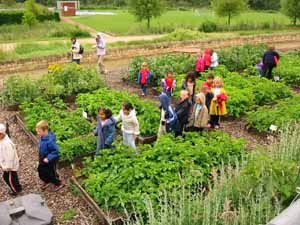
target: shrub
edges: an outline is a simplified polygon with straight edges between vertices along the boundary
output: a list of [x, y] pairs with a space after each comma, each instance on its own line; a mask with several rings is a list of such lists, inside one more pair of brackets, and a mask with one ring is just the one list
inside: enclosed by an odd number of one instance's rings
[[22, 103], [27, 101], [30, 102], [36, 98], [41, 94], [41, 92], [38, 86], [38, 82], [28, 77], [22, 78], [19, 76], [15, 75], [10, 77], [4, 81], [4, 86], [1, 95], [4, 102], [8, 105], [18, 105]]
[[204, 32], [208, 33], [212, 32], [216, 32], [218, 28], [216, 23], [212, 21], [205, 21], [200, 25], [199, 30], [200, 32]]
[[21, 24], [22, 22], [22, 18], [24, 14], [22, 11], [1, 11], [0, 14], [0, 26], [6, 24], [6, 25], [11, 24]]

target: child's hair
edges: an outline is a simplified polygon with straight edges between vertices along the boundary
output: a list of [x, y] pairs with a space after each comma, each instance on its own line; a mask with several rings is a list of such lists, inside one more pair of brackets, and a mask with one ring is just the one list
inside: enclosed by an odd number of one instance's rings
[[71, 39], [71, 41], [75, 41], [74, 40], [76, 41], [77, 39], [74, 35]]
[[167, 73], [167, 75], [170, 74], [174, 75], [173, 74], [173, 72], [170, 68]]
[[106, 108], [101, 107], [98, 109], [98, 113], [102, 112], [103, 113], [105, 114], [106, 119], [113, 117], [112, 116], [112, 111], [110, 109], [106, 109]]
[[148, 66], [147, 62], [143, 62], [141, 66], [142, 67], [148, 67]]
[[214, 75], [212, 74], [207, 74], [206, 79], [214, 79]]
[[126, 101], [123, 105], [123, 108], [126, 110], [130, 111], [134, 109], [133, 105], [131, 103], [127, 102]]
[[215, 84], [218, 82], [222, 83], [221, 84], [221, 87], [223, 87], [223, 82], [221, 78], [222, 77], [217, 77], [215, 78], [214, 79], [213, 85], [215, 88]]
[[204, 85], [202, 85], [200, 89], [200, 92], [204, 93], [208, 91], [209, 87], [208, 89], [208, 86]]
[[186, 75], [185, 80], [186, 81], [188, 81], [190, 79], [193, 81], [191, 82], [195, 82], [195, 79], [194, 72], [190, 72]]
[[36, 124], [36, 128], [38, 129], [42, 129], [41, 130], [45, 131], [49, 130], [49, 125], [47, 121], [46, 120], [42, 120]]

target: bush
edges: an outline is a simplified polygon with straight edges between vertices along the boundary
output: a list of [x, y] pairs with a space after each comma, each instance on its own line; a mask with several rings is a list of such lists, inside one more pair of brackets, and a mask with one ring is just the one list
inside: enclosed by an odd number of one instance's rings
[[216, 23], [212, 21], [206, 21], [204, 22], [203, 22], [199, 28], [199, 31], [202, 32], [210, 33], [211, 32], [216, 32], [218, 28]]
[[30, 102], [36, 98], [41, 94], [41, 92], [38, 86], [38, 82], [28, 77], [22, 78], [19, 76], [15, 75], [10, 77], [4, 81], [4, 86], [1, 95], [4, 102], [8, 105], [18, 105], [22, 103], [27, 101]]
[[6, 25], [13, 24], [21, 24], [22, 22], [22, 18], [24, 14], [24, 12], [20, 11], [0, 11], [0, 26], [6, 24]]

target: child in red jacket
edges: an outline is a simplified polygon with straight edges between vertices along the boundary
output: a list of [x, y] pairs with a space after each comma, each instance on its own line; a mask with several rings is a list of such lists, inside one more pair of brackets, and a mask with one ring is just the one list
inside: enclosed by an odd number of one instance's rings
[[161, 80], [161, 85], [164, 93], [166, 93], [168, 97], [171, 97], [173, 93], [173, 91], [176, 87], [176, 81], [173, 75], [173, 72], [170, 70], [169, 70], [166, 77], [165, 78]]
[[196, 61], [195, 72], [195, 77], [197, 78], [201, 76], [201, 72], [202, 74], [205, 70], [205, 61], [202, 55], [203, 54], [200, 54], [197, 59]]
[[204, 52], [204, 57], [203, 55], [205, 66], [205, 71], [206, 71], [210, 68], [211, 64], [211, 54], [212, 56], [211, 51], [210, 49], [206, 49]]
[[149, 70], [148, 66], [146, 62], [142, 63], [141, 69], [138, 75], [138, 83], [140, 84], [142, 91], [142, 96], [145, 96], [146, 94], [147, 85], [150, 83], [151, 74]]

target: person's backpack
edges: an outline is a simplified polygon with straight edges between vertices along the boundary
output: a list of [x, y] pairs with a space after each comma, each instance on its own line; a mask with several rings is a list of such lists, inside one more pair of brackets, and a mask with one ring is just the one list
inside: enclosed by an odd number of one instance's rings
[[84, 48], [81, 44], [80, 47], [78, 54], [81, 54], [81, 56], [84, 52]]

